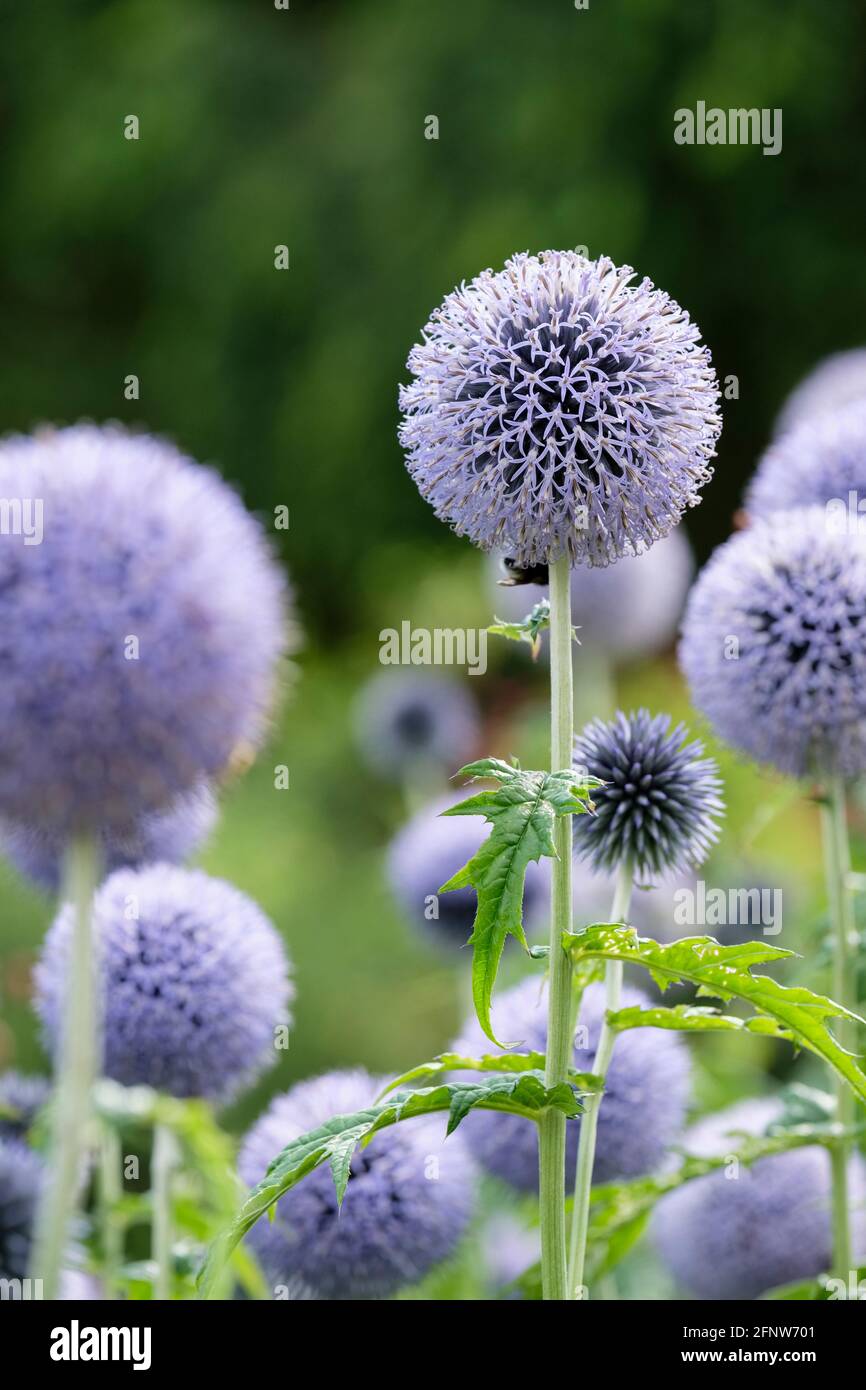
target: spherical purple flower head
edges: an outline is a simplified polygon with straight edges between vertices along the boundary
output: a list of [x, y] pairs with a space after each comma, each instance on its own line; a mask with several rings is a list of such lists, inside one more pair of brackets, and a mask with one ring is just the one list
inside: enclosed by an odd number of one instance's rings
[[811, 508], [777, 514], [732, 537], [716, 551], [700, 575], [687, 603], [679, 660], [689, 682], [694, 703], [711, 722], [719, 736], [752, 757], [798, 777], [821, 770], [855, 773], [866, 767], [866, 540], [858, 536], [830, 534], [822, 508]]
[[0, 1140], [23, 1137], [31, 1127], [39, 1110], [46, 1104], [50, 1091], [50, 1084], [46, 1078], [35, 1075], [25, 1075], [16, 1071], [11, 1070], [0, 1075]]
[[[209, 785], [202, 783], [191, 791], [176, 797], [167, 810], [146, 813], [127, 828], [103, 829], [100, 834], [102, 862], [107, 875], [120, 868], [155, 862], [183, 862], [203, 844], [215, 825], [218, 812], [216, 799]], [[0, 821], [0, 851], [22, 875], [54, 894], [60, 882], [64, 846], [61, 836], [40, 826]]]
[[[342, 1210], [338, 1212], [332, 1174], [327, 1165], [310, 1174], [277, 1202], [275, 1221], [261, 1220], [249, 1236], [268, 1279], [276, 1285], [304, 1285], [319, 1297], [336, 1300], [380, 1299], [415, 1283], [454, 1252], [466, 1228], [473, 1205], [473, 1171], [459, 1134], [444, 1141], [444, 1116], [411, 1119], [379, 1132], [367, 1147], [356, 1151]], [[270, 1162], [290, 1141], [337, 1115], [353, 1113], [371, 1105], [385, 1084], [361, 1070], [333, 1072], [295, 1085], [287, 1094], [278, 1096], [246, 1136], [239, 1158], [240, 1177], [251, 1186], [262, 1178]]]
[[445, 677], [418, 672], [388, 668], [371, 678], [361, 692], [355, 708], [356, 739], [367, 766], [381, 775], [394, 778], [426, 768], [444, 766], [451, 772], [470, 759], [477, 749], [480, 727], [476, 703], [464, 686]]
[[[407, 918], [429, 937], [449, 949], [465, 947], [472, 932], [477, 908], [477, 896], [473, 888], [456, 889], [443, 894], [438, 891], [478, 850], [490, 829], [481, 816], [446, 816], [442, 813], [465, 798], [465, 793], [451, 794], [428, 803], [398, 832], [389, 849], [387, 867], [391, 887]], [[527, 868], [524, 890], [524, 919], [531, 919], [548, 900], [545, 872], [540, 864], [533, 862]]]
[[652, 716], [644, 709], [626, 715], [620, 711], [611, 721], [592, 720], [575, 739], [573, 764], [606, 783], [593, 792], [594, 813], [574, 818], [575, 854], [590, 861], [597, 870], [612, 870], [629, 858], [637, 875], [668, 874], [702, 862], [718, 834], [717, 819], [723, 808], [719, 794], [721, 786], [714, 760], [703, 757], [703, 746], [698, 742], [687, 743], [684, 725], [673, 727], [667, 715]]
[[[275, 1029], [290, 1023], [289, 1005], [293, 997], [286, 954], [276, 930], [255, 903], [231, 885], [200, 872], [161, 864], [139, 870], [118, 870], [103, 885], [94, 899], [94, 929], [101, 961], [104, 996], [104, 1072], [124, 1085], [146, 1084], [179, 1097], [201, 1096], [224, 1102], [250, 1083], [274, 1060]], [[62, 909], [49, 932], [35, 974], [37, 1007], [52, 1050], [58, 1045], [74, 917], [68, 906]]]
[[[820, 1274], [831, 1266], [831, 1172], [828, 1152], [818, 1145], [768, 1157], [749, 1167], [732, 1165], [689, 1182], [664, 1198], [655, 1210], [652, 1234], [663, 1260], [680, 1285], [695, 1297], [707, 1299], [753, 1299], [772, 1288]], [[779, 1118], [782, 1109], [775, 1100], [745, 1101], [702, 1121], [686, 1135], [683, 1146], [688, 1153], [703, 1156], [734, 1155], [742, 1145], [742, 1133], [761, 1135]], [[866, 1258], [866, 1168], [858, 1156], [850, 1165], [852, 1234], [856, 1259]]]
[[774, 432], [777, 437], [805, 421], [823, 414], [834, 414], [856, 400], [866, 400], [866, 348], [861, 347], [833, 354], [822, 361], [801, 381], [788, 397], [777, 417]]
[[[694, 570], [694, 559], [683, 528], [677, 528], [643, 555], [623, 558], [618, 564], [604, 568], [583, 566], [572, 569], [571, 586], [572, 615], [582, 647], [603, 652], [613, 661], [629, 662], [664, 649], [674, 639]], [[496, 614], [506, 620], [519, 621], [549, 592], [545, 586], [531, 585], [501, 586], [495, 583], [493, 601]], [[498, 556], [492, 567], [498, 580], [505, 572]]]
[[4, 678], [0, 685], [0, 814], [19, 821], [39, 824], [65, 836], [72, 831], [124, 826], [223, 769], [238, 745], [260, 741], [274, 688], [275, 664], [286, 646], [285, 585], [258, 525], [216, 473], [192, 463], [168, 443], [121, 429], [84, 424], [0, 443], [0, 496], [21, 502], [22, 525], [41, 509], [41, 527], [29, 526], [29, 534], [0, 537], [0, 614]]
[[[779, 511], [817, 505], [826, 508], [828, 528], [843, 532], [849, 529], [857, 531], [860, 515], [856, 510], [856, 502], [866, 498], [866, 401], [866, 397], [835, 411], [807, 418], [773, 442], [763, 456], [746, 494], [746, 509], [753, 517], [768, 517]], [[848, 520], [849, 496], [852, 491], [855, 495], [854, 525], [850, 526]]]
[[433, 315], [407, 362], [415, 380], [399, 392], [404, 417], [400, 433], [411, 475], [438, 515], [482, 548], [503, 550], [519, 567], [528, 568], [568, 553], [574, 563], [606, 564], [625, 554], [640, 553], [672, 529], [712, 474], [709, 465], [721, 427], [717, 385], [709, 354], [685, 311], [647, 279], [633, 286], [634, 272], [603, 257], [594, 263], [574, 252], [547, 251], [538, 256], [516, 255], [499, 274], [488, 270], [451, 293]]
[[20, 1279], [26, 1277], [28, 1269], [33, 1223], [44, 1172], [41, 1158], [19, 1139], [0, 1139], [0, 1279]]
[[[609, 1070], [604, 1102], [599, 1111], [594, 1182], [640, 1176], [660, 1167], [670, 1146], [679, 1140], [689, 1094], [689, 1056], [678, 1034], [649, 1028], [624, 1031], [617, 1040]], [[478, 1111], [469, 1115], [462, 1126], [471, 1152], [485, 1169], [521, 1190], [536, 1191], [538, 1170], [536, 1127], [514, 1116]], [[545, 1052], [547, 1033], [546, 997], [537, 979], [530, 978], [499, 995], [493, 1012], [497, 1035], [519, 1040], [520, 1050]], [[583, 995], [573, 1064], [581, 1071], [591, 1071], [605, 1010], [604, 987], [590, 984]], [[491, 1049], [476, 1021], [471, 1020], [451, 1050], [469, 1056], [483, 1055]], [[577, 1158], [580, 1121], [574, 1120], [567, 1126], [567, 1162], [572, 1170]], [[626, 985], [623, 990], [622, 1008], [649, 1004], [644, 993]]]

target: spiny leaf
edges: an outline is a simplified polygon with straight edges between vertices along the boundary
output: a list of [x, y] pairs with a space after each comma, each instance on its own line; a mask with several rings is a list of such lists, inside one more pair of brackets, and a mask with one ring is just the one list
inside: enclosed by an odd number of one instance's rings
[[[383, 1092], [383, 1096], [400, 1087], [419, 1080], [429, 1079], [444, 1073], [466, 1070], [484, 1072], [518, 1073], [533, 1071], [543, 1074], [545, 1066], [545, 1055], [537, 1052], [523, 1053], [509, 1052], [472, 1058], [457, 1053], [446, 1053], [438, 1055], [431, 1061], [417, 1066], [390, 1083]], [[569, 1082], [580, 1091], [587, 1094], [601, 1090], [600, 1079], [591, 1073], [579, 1072], [573, 1069], [569, 1071]]]
[[[486, 629], [490, 634], [502, 636], [509, 640], [527, 642], [530, 646], [533, 660], [537, 659], [540, 648], [540, 634], [550, 626], [550, 600], [545, 598], [537, 603], [526, 617], [518, 621], [508, 621], [496, 617], [493, 624]], [[572, 640], [579, 644], [578, 627], [572, 627]]]
[[473, 946], [472, 983], [474, 1005], [485, 1035], [501, 1046], [492, 1031], [490, 1011], [494, 982], [507, 937], [512, 934], [527, 949], [522, 917], [524, 879], [528, 864], [543, 857], [557, 858], [553, 835], [554, 822], [559, 816], [583, 813], [591, 808], [590, 791], [601, 783], [594, 777], [579, 778], [573, 769], [553, 773], [525, 771], [492, 757], [462, 767], [460, 775], [497, 781], [496, 788], [482, 791], [446, 811], [444, 815], [483, 815], [493, 829], [476, 854], [439, 891], [444, 892], [467, 887], [475, 888], [478, 898], [477, 914], [469, 944]]
[[789, 1041], [796, 1041], [790, 1031], [781, 1025], [777, 1019], [762, 1015], [757, 1015], [747, 1019], [724, 1014], [715, 1008], [682, 1004], [672, 1007], [657, 1007], [645, 1008], [634, 1006], [608, 1014], [608, 1022], [617, 1032], [637, 1027], [652, 1027], [671, 1030], [694, 1031], [744, 1031]]
[[687, 980], [698, 985], [698, 995], [716, 997], [724, 1001], [737, 996], [750, 1004], [760, 1013], [775, 1019], [791, 1036], [793, 1041], [822, 1057], [852, 1088], [862, 1102], [866, 1105], [866, 1075], [853, 1056], [834, 1039], [826, 1026], [826, 1019], [845, 1018], [860, 1021], [849, 1010], [829, 999], [804, 988], [785, 986], [766, 976], [751, 974], [752, 966], [792, 956], [789, 951], [756, 941], [723, 947], [711, 937], [684, 938], [666, 945], [638, 936], [634, 929], [617, 924], [597, 924], [578, 934], [565, 933], [563, 943], [574, 961], [603, 958], [633, 963], [645, 967], [663, 990], [670, 983]]
[[249, 1229], [304, 1177], [325, 1162], [330, 1164], [339, 1204], [343, 1199], [349, 1179], [351, 1159], [357, 1145], [370, 1140], [378, 1130], [411, 1118], [441, 1112], [448, 1112], [447, 1134], [452, 1132], [472, 1108], [493, 1110], [537, 1120], [551, 1107], [562, 1111], [569, 1119], [578, 1116], [582, 1109], [577, 1088], [567, 1082], [547, 1089], [541, 1072], [527, 1069], [518, 1073], [485, 1075], [470, 1082], [452, 1082], [425, 1089], [399, 1091], [358, 1112], [337, 1116], [294, 1140], [273, 1159], [261, 1181], [250, 1191], [230, 1226], [210, 1247], [197, 1279], [200, 1296], [208, 1298], [217, 1284], [226, 1260]]

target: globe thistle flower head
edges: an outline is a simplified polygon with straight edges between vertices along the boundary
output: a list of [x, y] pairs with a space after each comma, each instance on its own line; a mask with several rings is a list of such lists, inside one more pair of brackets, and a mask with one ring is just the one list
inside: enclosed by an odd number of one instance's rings
[[[439, 890], [479, 849], [488, 829], [481, 817], [447, 816], [442, 813], [465, 797], [450, 794], [426, 804], [394, 837], [388, 852], [387, 871], [392, 890], [407, 919], [431, 941], [450, 952], [466, 945], [472, 932], [477, 908], [477, 896], [473, 888], [462, 888], [439, 894]], [[549, 897], [544, 870], [539, 863], [529, 863], [524, 884], [524, 919], [534, 917]]]
[[40, 1157], [22, 1141], [14, 1138], [0, 1139], [0, 1279], [22, 1279], [27, 1277], [35, 1212], [43, 1181], [44, 1169]]
[[822, 360], [791, 392], [778, 415], [774, 429], [776, 437], [820, 415], [833, 415], [855, 401], [866, 401], [866, 348], [861, 347], [833, 354]]
[[856, 773], [866, 767], [866, 630], [862, 621], [866, 602], [866, 537], [828, 532], [823, 508], [808, 508], [774, 515], [731, 538], [714, 553], [691, 591], [683, 626], [679, 658], [697, 708], [708, 718], [721, 738], [751, 757], [797, 777], [825, 772]]
[[[856, 505], [866, 497], [866, 398], [862, 398], [836, 410], [807, 417], [773, 442], [762, 457], [746, 494], [746, 509], [750, 516], [765, 518], [779, 511], [814, 506], [825, 507], [828, 530], [859, 531], [861, 515]], [[854, 510], [849, 520], [850, 496], [854, 493]]]
[[239, 746], [256, 745], [262, 738], [274, 688], [276, 664], [286, 645], [286, 588], [260, 528], [217, 473], [194, 464], [168, 443], [111, 426], [80, 425], [0, 442], [0, 496], [19, 501], [29, 534], [7, 534], [0, 545], [0, 629], [3, 633], [4, 678], [0, 686], [3, 756], [0, 760], [0, 815], [63, 835], [128, 826], [146, 812], [160, 810], [202, 778], [218, 776]]
[[[814, 1145], [767, 1157], [747, 1167], [730, 1165], [689, 1182], [664, 1197], [655, 1210], [651, 1231], [660, 1255], [681, 1288], [697, 1299], [752, 1300], [771, 1289], [827, 1271], [832, 1263], [830, 1158], [826, 1149]], [[734, 1155], [742, 1145], [742, 1134], [761, 1135], [780, 1118], [781, 1105], [772, 1099], [742, 1102], [704, 1120], [687, 1133], [682, 1144], [687, 1153], [702, 1156]], [[866, 1258], [866, 1167], [859, 1156], [852, 1159], [849, 1171], [853, 1244], [857, 1263]]]
[[379, 775], [395, 779], [434, 768], [446, 767], [450, 773], [471, 759], [478, 745], [480, 725], [476, 703], [464, 686], [448, 678], [415, 670], [409, 671], [390, 668], [378, 673], [365, 685], [356, 704], [355, 725], [357, 743], [367, 765]]
[[[355, 1152], [343, 1207], [338, 1211], [332, 1175], [327, 1165], [312, 1172], [278, 1201], [274, 1222], [259, 1221], [248, 1235], [267, 1277], [275, 1287], [305, 1286], [317, 1297], [332, 1300], [380, 1299], [414, 1284], [454, 1252], [468, 1224], [473, 1204], [473, 1170], [458, 1133], [444, 1142], [442, 1116], [404, 1122], [378, 1132], [368, 1146]], [[273, 1158], [293, 1139], [333, 1118], [369, 1107], [381, 1091], [383, 1083], [361, 1070], [333, 1072], [295, 1085], [288, 1093], [278, 1096], [246, 1136], [239, 1158], [240, 1177], [251, 1186], [260, 1181]]]
[[[218, 816], [217, 801], [209, 785], [201, 782], [197, 787], [176, 797], [167, 809], [146, 813], [126, 829], [103, 827], [100, 834], [101, 863], [107, 876], [121, 867], [132, 867], [155, 862], [181, 863], [198, 850], [212, 831]], [[52, 894], [57, 892], [61, 877], [64, 845], [62, 836], [40, 826], [0, 821], [0, 851], [22, 875]]]
[[[124, 1085], [148, 1085], [181, 1098], [200, 1096], [223, 1102], [251, 1083], [274, 1061], [275, 1029], [289, 1025], [293, 993], [285, 951], [276, 930], [256, 904], [230, 884], [199, 872], [158, 863], [140, 870], [119, 869], [102, 885], [94, 900], [93, 925], [99, 955], [104, 1001], [104, 1073]], [[58, 1047], [72, 936], [73, 910], [64, 906], [49, 932], [36, 971], [36, 1006], [52, 1051]]]
[[718, 834], [718, 818], [723, 808], [720, 796], [721, 785], [714, 760], [704, 757], [700, 742], [687, 742], [687, 732], [682, 724], [672, 727], [668, 715], [652, 716], [644, 709], [626, 715], [621, 711], [610, 721], [592, 720], [575, 739], [573, 764], [606, 783], [593, 792], [594, 813], [574, 818], [575, 854], [590, 861], [597, 870], [610, 870], [630, 859], [638, 876], [670, 873], [701, 863]]
[[[578, 566], [571, 571], [572, 614], [583, 650], [597, 651], [616, 663], [632, 662], [665, 649], [675, 637], [694, 569], [692, 552], [682, 526], [677, 528], [641, 556], [625, 556], [615, 565], [604, 567]], [[548, 593], [546, 587], [532, 584], [511, 586], [494, 583], [493, 610], [505, 620], [520, 621]], [[498, 581], [504, 573], [500, 557], [495, 557], [491, 570]]]
[[[657, 1169], [682, 1131], [690, 1087], [689, 1053], [677, 1033], [651, 1029], [627, 1030], [618, 1037], [608, 1073], [604, 1102], [599, 1111], [594, 1182], [641, 1176]], [[520, 1118], [490, 1111], [473, 1111], [460, 1126], [470, 1151], [483, 1169], [522, 1191], [536, 1191], [538, 1175], [537, 1135]], [[521, 1051], [545, 1051], [547, 1035], [546, 990], [532, 977], [498, 996], [493, 1012], [497, 1033], [519, 1041]], [[574, 1067], [591, 1072], [606, 1007], [604, 987], [594, 983], [584, 991], [574, 1049]], [[451, 1050], [467, 1056], [483, 1055], [490, 1047], [476, 1020], [471, 1019]], [[573, 1120], [567, 1126], [567, 1162], [571, 1172], [576, 1164], [581, 1120]], [[644, 992], [625, 985], [621, 1007], [646, 1006], [650, 1002]]]
[[0, 1141], [24, 1137], [33, 1124], [37, 1114], [47, 1101], [50, 1091], [50, 1084], [46, 1078], [36, 1075], [27, 1075], [11, 1070], [0, 1075]]
[[537, 256], [515, 255], [498, 274], [488, 270], [454, 290], [434, 313], [407, 362], [414, 381], [400, 389], [401, 435], [410, 474], [439, 517], [485, 550], [500, 549], [523, 569], [569, 554], [573, 564], [605, 565], [625, 554], [638, 554], [671, 530], [712, 474], [709, 465], [720, 429], [717, 386], [709, 355], [689, 317], [669, 296], [605, 257], [593, 262], [574, 252], [547, 251]]

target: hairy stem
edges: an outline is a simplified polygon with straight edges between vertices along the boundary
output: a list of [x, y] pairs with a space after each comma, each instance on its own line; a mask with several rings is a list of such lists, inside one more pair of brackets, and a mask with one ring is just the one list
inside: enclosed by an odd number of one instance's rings
[[37, 1214], [32, 1259], [32, 1278], [41, 1280], [44, 1299], [57, 1300], [63, 1266], [84, 1173], [98, 1052], [98, 1001], [92, 930], [92, 901], [97, 884], [99, 858], [95, 841], [88, 836], [71, 841], [64, 863], [62, 899], [72, 904], [74, 919], [61, 1037], [56, 1062], [57, 1078], [52, 1126], [49, 1172]]
[[[556, 819], [554, 835], [557, 858], [553, 861], [550, 930], [548, 1025], [545, 1078], [549, 1087], [566, 1080], [572, 1057], [573, 1036], [570, 1031], [572, 983], [572, 965], [562, 946], [563, 933], [571, 930], [572, 908], [572, 827], [570, 815]], [[565, 1115], [552, 1108], [544, 1113], [539, 1124], [539, 1179], [543, 1293], [544, 1299], [564, 1301], [567, 1297], [565, 1207]], [[565, 555], [550, 565], [551, 770], [560, 771], [571, 766], [573, 751], [573, 717], [572, 638], [569, 557]]]
[[[585, 1098], [585, 1109], [580, 1121], [580, 1138], [576, 1169], [568, 1267], [568, 1298], [577, 1300], [583, 1296], [585, 1263], [592, 1179], [596, 1147], [598, 1116], [604, 1092]], [[606, 1012], [600, 1033], [593, 1070], [603, 1083], [607, 1075], [615, 1040], [615, 1031], [608, 1026], [606, 1013], [616, 1011], [620, 1006], [622, 975], [622, 961], [607, 961], [605, 973]], [[625, 860], [619, 867], [610, 918], [611, 922], [622, 922], [627, 918], [632, 894], [633, 868], [630, 860]]]
[[[821, 809], [828, 902], [833, 934], [833, 1000], [849, 1009], [856, 1010], [856, 941], [852, 897], [849, 889], [850, 859], [844, 780], [837, 774], [828, 779], [828, 795]], [[832, 1192], [833, 1263], [835, 1276], [847, 1279], [852, 1266], [848, 1181], [848, 1171], [851, 1148], [850, 1142], [839, 1141], [831, 1150]], [[845, 1129], [854, 1123], [854, 1098], [849, 1086], [838, 1076], [835, 1082], [837, 1101], [837, 1121]], [[839, 1020], [837, 1035], [840, 1042], [851, 1050], [856, 1050], [853, 1025]]]

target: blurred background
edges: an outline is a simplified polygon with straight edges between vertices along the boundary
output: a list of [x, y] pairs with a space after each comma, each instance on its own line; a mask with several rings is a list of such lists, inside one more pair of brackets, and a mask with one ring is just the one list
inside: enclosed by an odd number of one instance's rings
[[[465, 956], [411, 923], [387, 881], [389, 842], [454, 768], [391, 774], [368, 762], [356, 739], [358, 693], [379, 667], [379, 632], [386, 627], [485, 627], [499, 610], [487, 560], [437, 522], [406, 474], [396, 437], [398, 388], [408, 351], [432, 309], [455, 284], [517, 251], [580, 246], [634, 266], [680, 300], [700, 326], [722, 381], [733, 377], [714, 480], [685, 525], [698, 564], [725, 535], [784, 396], [824, 354], [861, 343], [866, 127], [866, 15], [856, 0], [837, 0], [830, 14], [811, 0], [730, 0], [688, 6], [677, 0], [592, 0], [585, 11], [564, 0], [442, 0], [423, 6], [388, 0], [293, 0], [287, 12], [264, 0], [77, 0], [29, 8], [3, 0], [0, 60], [0, 296], [0, 429], [109, 417], [171, 436], [196, 459], [214, 462], [267, 522], [287, 505], [291, 527], [274, 534], [292, 578], [306, 641], [269, 750], [226, 796], [222, 821], [201, 862], [253, 894], [281, 928], [295, 963], [299, 991], [295, 1035], [283, 1062], [226, 1117], [239, 1130], [274, 1090], [322, 1068], [356, 1062], [390, 1073], [441, 1050], [457, 1032], [465, 995]], [[783, 784], [721, 752], [729, 817], [706, 881], [785, 887], [785, 926], [773, 943], [801, 951], [820, 942], [822, 905], [815, 810]], [[473, 751], [545, 762], [545, 660], [491, 636], [486, 676], [449, 671], [478, 707]], [[28, 1003], [30, 967], [53, 907], [2, 869], [0, 1065], [46, 1068]], [[674, 620], [649, 651], [613, 656], [589, 635], [575, 657], [581, 708], [640, 703], [693, 720], [675, 664]], [[783, 149], [773, 158], [754, 146], [676, 146], [673, 112], [702, 100], [710, 106], [783, 108]], [[793, 1065], [770, 1041], [714, 1038], [698, 1046], [697, 1104], [715, 1106]], [[274, 790], [274, 765], [289, 766], [290, 789]], [[139, 118], [139, 139], [123, 138], [128, 115]], [[289, 269], [275, 269], [275, 247], [288, 247]], [[123, 392], [129, 374], [139, 377], [138, 400]]]

